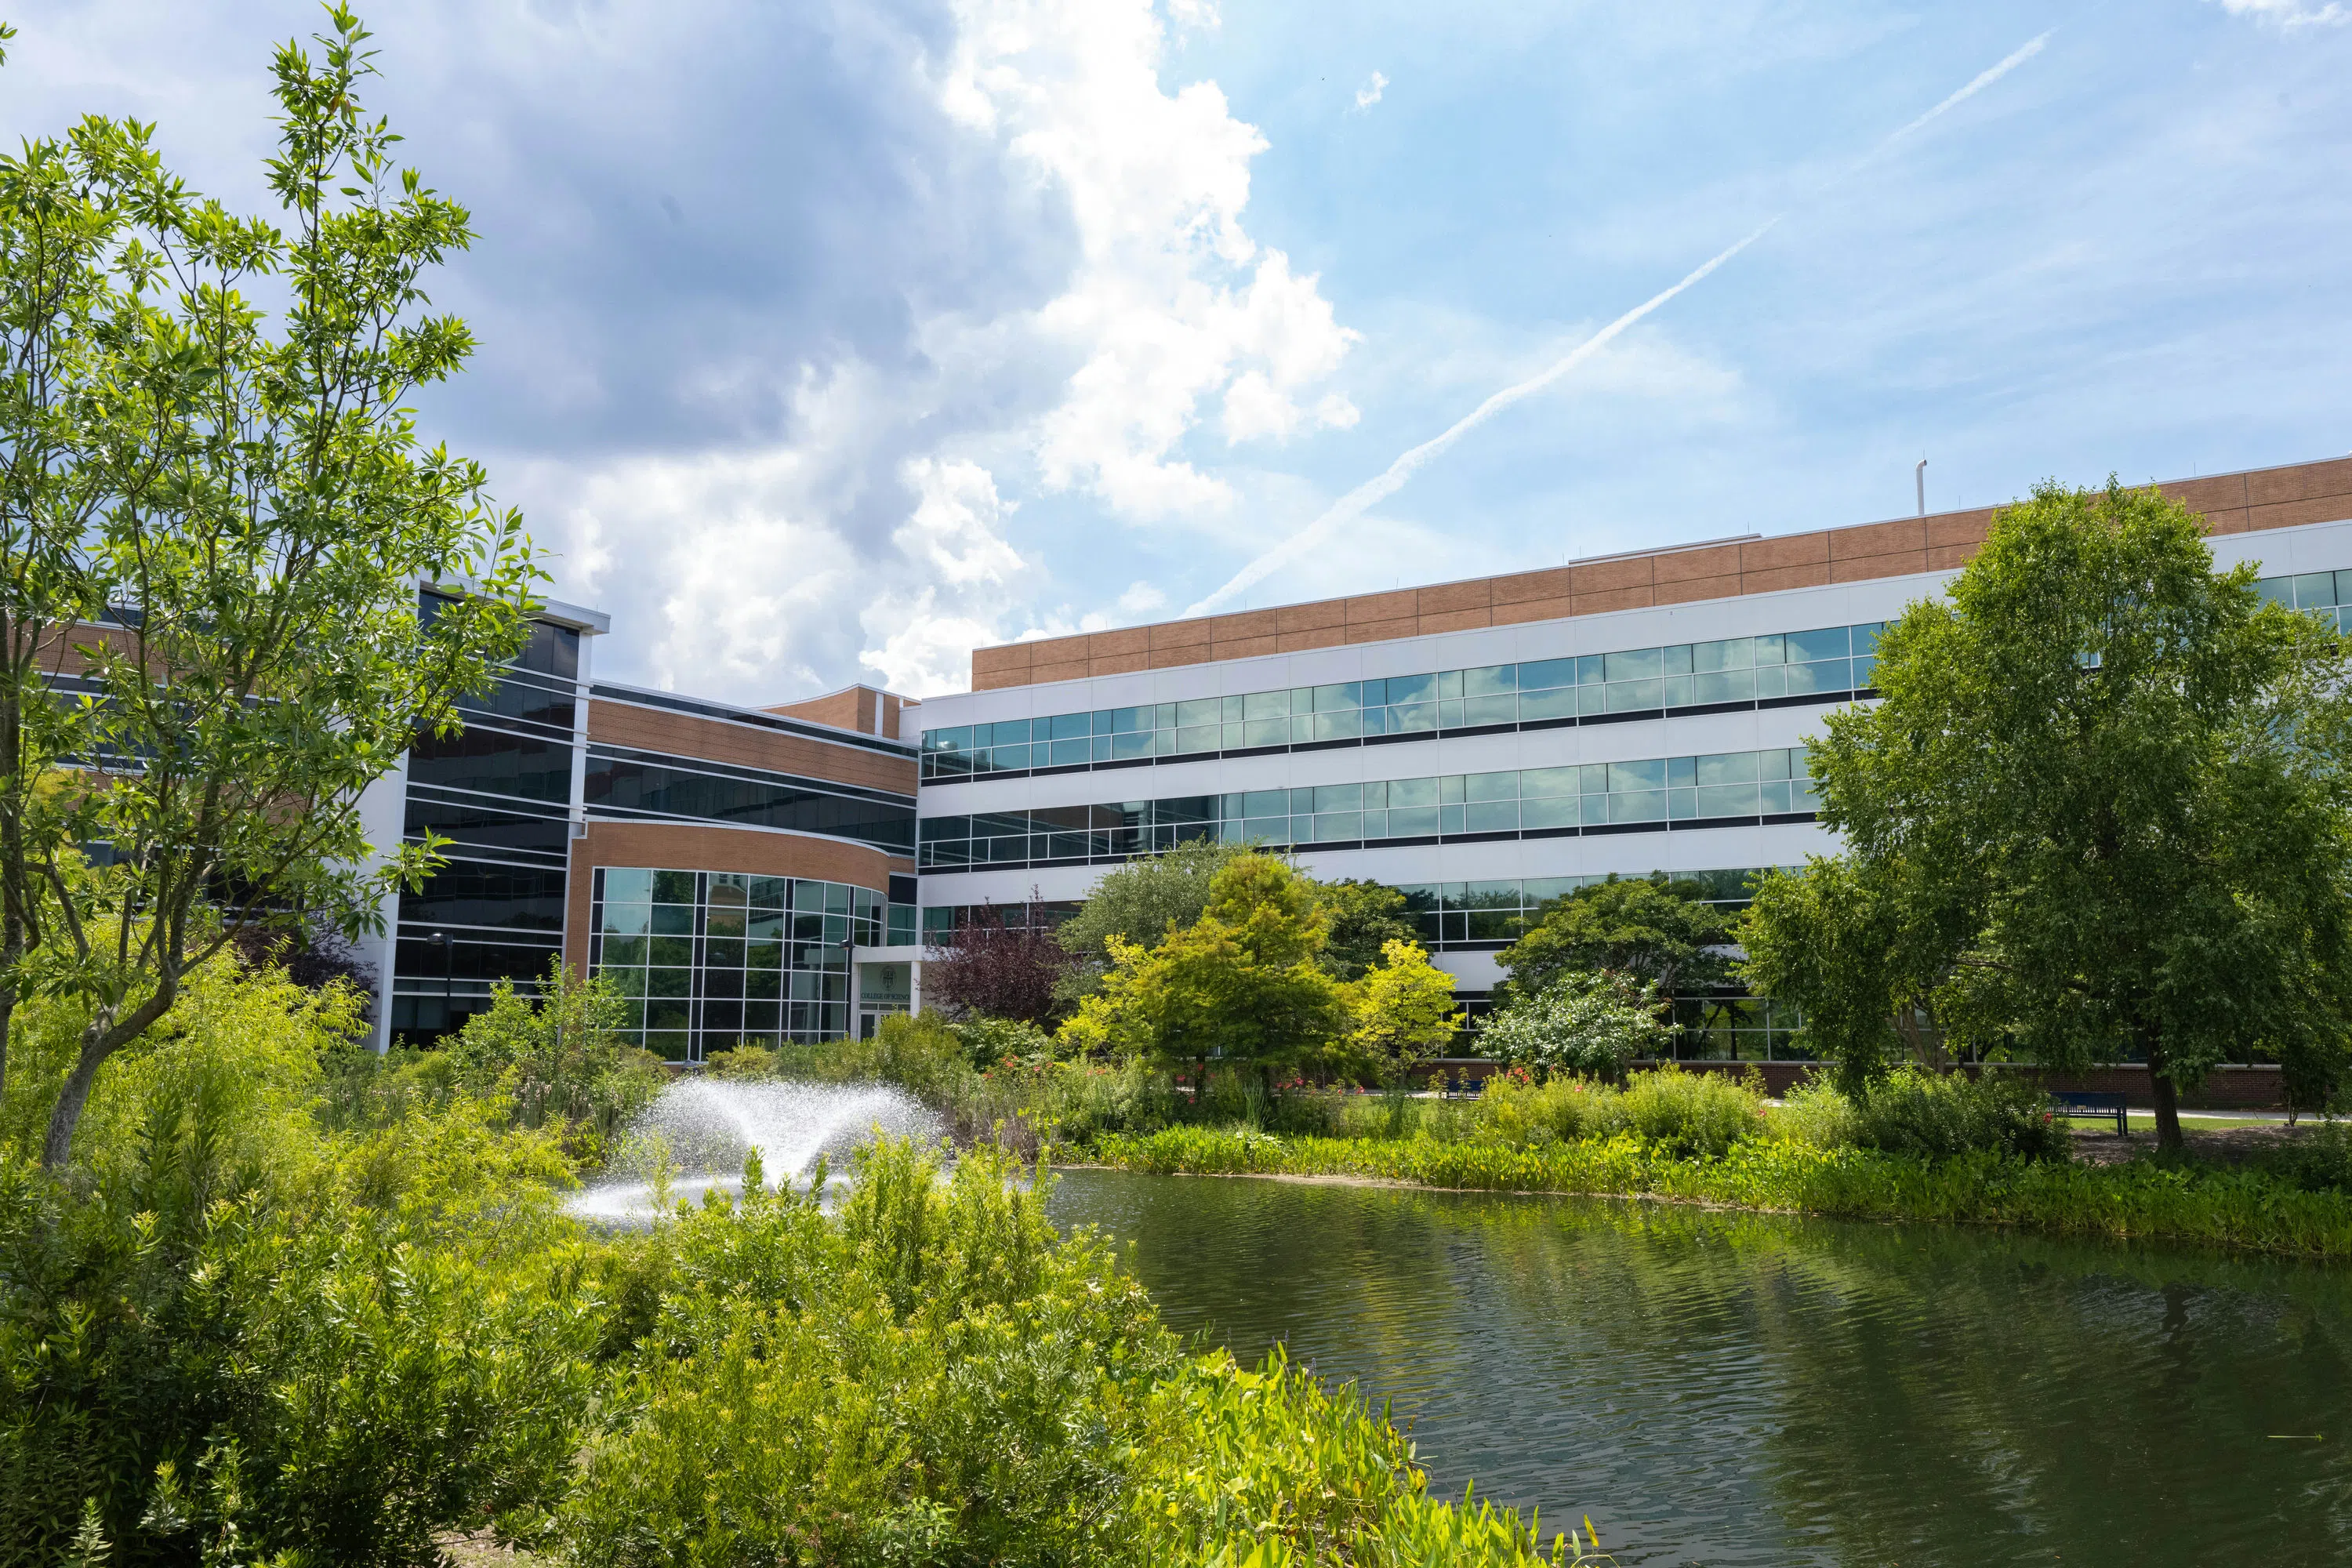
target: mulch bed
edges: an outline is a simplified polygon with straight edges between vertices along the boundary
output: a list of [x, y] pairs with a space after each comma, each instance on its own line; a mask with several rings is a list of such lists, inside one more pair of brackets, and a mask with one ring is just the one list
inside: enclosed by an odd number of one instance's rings
[[[2237, 1165], [2276, 1149], [2314, 1124], [2307, 1122], [2292, 1129], [2283, 1124], [2200, 1131], [2195, 1121], [2183, 1121], [2183, 1132], [2187, 1150], [2193, 1158], [2217, 1164]], [[2119, 1139], [2110, 1131], [2074, 1128], [2074, 1157], [2079, 1163], [2118, 1164], [2156, 1148], [2155, 1131], [2135, 1128], [2128, 1137]]]

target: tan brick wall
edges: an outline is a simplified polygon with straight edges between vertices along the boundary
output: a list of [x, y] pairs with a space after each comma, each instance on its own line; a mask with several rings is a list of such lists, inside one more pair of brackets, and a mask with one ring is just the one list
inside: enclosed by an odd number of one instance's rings
[[[1986, 537], [1993, 509], [1977, 509], [1770, 538], [1675, 549], [1512, 574], [974, 650], [971, 686], [979, 690], [1381, 640], [1952, 569], [1964, 565]], [[2352, 519], [2352, 458], [2162, 483], [2163, 493], [2205, 513], [2210, 532], [2226, 533]]]
[[898, 738], [901, 713], [908, 701], [898, 695], [863, 685], [856, 685], [814, 699], [770, 706], [761, 711], [865, 733]]
[[888, 874], [913, 875], [914, 861], [866, 847], [807, 837], [696, 825], [598, 821], [588, 824], [585, 837], [572, 841], [564, 958], [568, 966], [585, 968], [593, 868], [601, 866], [737, 872], [764, 876], [788, 876], [852, 884], [887, 894]]
[[737, 725], [668, 710], [633, 706], [600, 698], [590, 705], [589, 739], [594, 742], [786, 773], [803, 777], [882, 789], [912, 795], [917, 787], [918, 763], [912, 756], [897, 756], [745, 725]]

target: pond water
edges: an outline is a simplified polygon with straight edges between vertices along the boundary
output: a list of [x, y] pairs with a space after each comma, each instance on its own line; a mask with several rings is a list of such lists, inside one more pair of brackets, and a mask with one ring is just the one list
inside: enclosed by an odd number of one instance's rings
[[1070, 1172], [1051, 1200], [1060, 1224], [1098, 1226], [1134, 1247], [1130, 1262], [1179, 1330], [1205, 1333], [1252, 1363], [1275, 1341], [1330, 1381], [1354, 1380], [1412, 1435], [1435, 1489], [1541, 1507], [1549, 1531], [1587, 1512], [1624, 1564], [2337, 1563], [2352, 1560], [2352, 1272], [1953, 1228], [1846, 1224], [1562, 1198], [1521, 1198], [1287, 1183]]

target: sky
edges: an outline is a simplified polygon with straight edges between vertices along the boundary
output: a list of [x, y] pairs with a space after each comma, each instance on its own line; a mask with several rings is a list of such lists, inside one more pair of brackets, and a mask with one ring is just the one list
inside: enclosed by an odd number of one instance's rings
[[[406, 0], [368, 9], [381, 75], [366, 90], [428, 184], [471, 208], [478, 238], [429, 284], [480, 340], [470, 369], [416, 400], [426, 435], [481, 461], [549, 556], [551, 596], [611, 613], [599, 674], [740, 702], [777, 703], [864, 681], [918, 696], [966, 689], [972, 646], [1536, 567], [1613, 552], [1907, 516], [1923, 456], [1931, 510], [2004, 502], [2042, 481], [2149, 480], [2352, 452], [2352, 5], [2343, 0], [2162, 0], [1976, 5], [1192, 0]], [[166, 160], [194, 186], [246, 211], [266, 210], [271, 48], [322, 26], [308, 0], [16, 0], [0, 90], [0, 141], [55, 133], [87, 112], [152, 120]], [[1717, 266], [1629, 324], [1620, 320], [1714, 260]], [[1401, 464], [1495, 398], [1486, 417]]]

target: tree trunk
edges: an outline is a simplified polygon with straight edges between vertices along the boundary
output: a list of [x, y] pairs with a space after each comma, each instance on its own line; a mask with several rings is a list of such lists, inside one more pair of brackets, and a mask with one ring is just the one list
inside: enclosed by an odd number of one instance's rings
[[43, 1168], [53, 1172], [62, 1169], [69, 1160], [72, 1139], [100, 1067], [115, 1047], [103, 1044], [106, 1035], [94, 1026], [86, 1035], [83, 1048], [61, 1091], [47, 1125], [41, 1159]]
[[2185, 1147], [2179, 1114], [2177, 1088], [2168, 1076], [2152, 1072], [2152, 1082], [2158, 1147], [2161, 1152], [2180, 1152]]
[[2141, 1033], [2151, 1079], [2158, 1150], [2165, 1152], [2180, 1153], [2185, 1146], [2179, 1121], [2177, 1086], [2167, 1073], [2161, 1037], [2154, 1026], [2142, 1025]]

